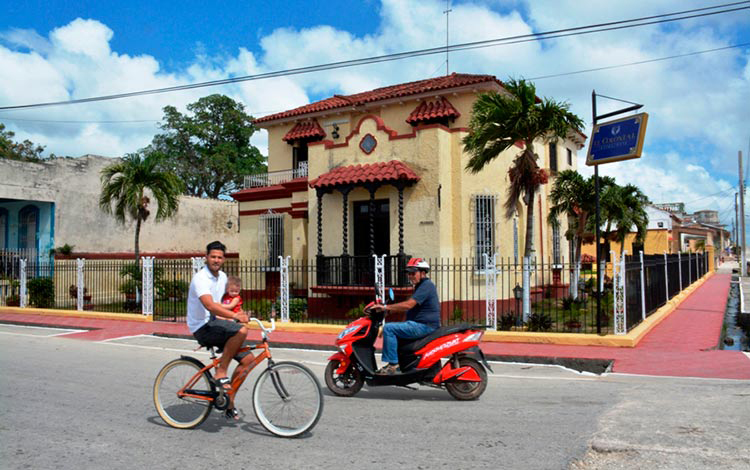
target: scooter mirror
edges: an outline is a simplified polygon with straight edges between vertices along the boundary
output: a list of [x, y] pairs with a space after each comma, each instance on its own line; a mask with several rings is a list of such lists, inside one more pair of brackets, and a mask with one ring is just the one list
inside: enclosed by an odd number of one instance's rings
[[392, 288], [389, 288], [389, 292], [388, 293], [390, 301], [393, 302], [394, 300], [394, 293]]

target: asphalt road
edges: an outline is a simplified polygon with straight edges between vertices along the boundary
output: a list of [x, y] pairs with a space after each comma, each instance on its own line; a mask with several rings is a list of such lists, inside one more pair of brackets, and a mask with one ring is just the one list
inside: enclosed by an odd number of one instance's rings
[[[0, 468], [14, 469], [89, 468], [118, 468], [185, 469], [213, 467], [281, 469], [330, 468], [452, 468], [606, 469], [611, 468], [748, 468], [747, 425], [750, 420], [750, 383], [737, 381], [584, 375], [556, 367], [494, 363], [487, 392], [477, 402], [457, 402], [446, 391], [424, 388], [415, 391], [394, 387], [364, 389], [354, 398], [339, 398], [326, 392], [325, 413], [315, 429], [302, 439], [283, 439], [272, 436], [259, 425], [251, 408], [250, 387], [240, 394], [238, 405], [245, 412], [240, 422], [228, 422], [216, 412], [195, 430], [176, 430], [165, 425], [154, 410], [151, 395], [153, 381], [162, 364], [186, 352], [205, 361], [205, 353], [192, 353], [193, 342], [153, 337], [135, 337], [100, 343], [64, 339], [64, 330], [0, 325]], [[274, 358], [302, 361], [321, 378], [329, 352], [276, 349]], [[245, 386], [254, 384], [255, 371]]]

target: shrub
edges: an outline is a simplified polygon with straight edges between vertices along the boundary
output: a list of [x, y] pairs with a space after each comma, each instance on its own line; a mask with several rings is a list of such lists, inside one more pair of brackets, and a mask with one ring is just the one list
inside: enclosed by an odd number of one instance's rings
[[165, 298], [170, 299], [183, 300], [187, 297], [189, 285], [186, 281], [180, 280], [160, 280], [155, 286], [158, 298]]
[[463, 311], [461, 307], [457, 306], [453, 308], [451, 320], [452, 318], [452, 322], [456, 323], [460, 323], [463, 319]]
[[506, 313], [500, 316], [498, 328], [504, 331], [508, 331], [512, 329], [516, 322], [516, 315], [512, 313]]
[[268, 320], [270, 317], [270, 313], [273, 306], [273, 301], [269, 299], [265, 298], [253, 298], [248, 302], [243, 304], [243, 309], [249, 311], [250, 311], [250, 316], [263, 320]]
[[531, 313], [526, 324], [528, 328], [528, 330], [533, 332], [540, 331], [550, 331], [552, 324], [552, 320], [550, 315], [545, 313]]
[[55, 296], [53, 278], [35, 278], [29, 280], [28, 287], [30, 302], [33, 305], [40, 308], [45, 308], [54, 306]]
[[290, 320], [294, 322], [300, 322], [306, 320], [308, 314], [307, 309], [307, 298], [293, 298], [289, 300], [289, 312]]
[[346, 317], [349, 318], [357, 318], [361, 317], [365, 315], [364, 313], [365, 305], [364, 303], [360, 303], [358, 306], [351, 309], [346, 313]]

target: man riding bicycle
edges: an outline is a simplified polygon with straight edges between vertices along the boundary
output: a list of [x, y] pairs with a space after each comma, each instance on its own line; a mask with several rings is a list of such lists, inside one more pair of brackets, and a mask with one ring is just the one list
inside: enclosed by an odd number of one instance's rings
[[[235, 356], [247, 338], [248, 329], [244, 324], [248, 322], [248, 315], [244, 311], [236, 313], [222, 305], [221, 300], [226, 291], [227, 277], [221, 269], [225, 260], [226, 246], [218, 241], [213, 241], [206, 246], [206, 265], [192, 277], [187, 300], [187, 320], [188, 328], [201, 345], [208, 347], [216, 347], [224, 350], [214, 376], [217, 384], [227, 392], [231, 390], [231, 381], [228, 376], [228, 370], [232, 357], [240, 363], [235, 369], [232, 379], [247, 369], [252, 361], [253, 355]], [[227, 417], [239, 419], [239, 414], [231, 402], [226, 412]]]

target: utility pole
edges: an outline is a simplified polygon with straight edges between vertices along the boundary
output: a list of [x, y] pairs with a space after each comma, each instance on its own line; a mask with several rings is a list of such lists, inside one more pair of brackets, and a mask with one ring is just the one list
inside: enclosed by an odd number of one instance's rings
[[739, 244], [739, 240], [738, 235], [739, 234], [738, 227], [738, 193], [735, 193], [734, 203], [735, 213], [735, 218], [733, 226], [733, 234], [735, 250], [736, 253], [736, 248]]
[[446, 0], [446, 10], [443, 12], [446, 16], [446, 76], [450, 75], [449, 68], [449, 13], [453, 11], [450, 7], [450, 0]]
[[740, 262], [741, 260], [740, 272], [741, 276], [746, 276], [747, 272], [745, 246], [746, 241], [745, 238], [745, 225], [744, 202], [744, 187], [743, 176], [742, 155], [742, 151], [738, 151], [739, 171], [739, 190], [740, 208], [739, 225], [741, 241], [741, 247]]

